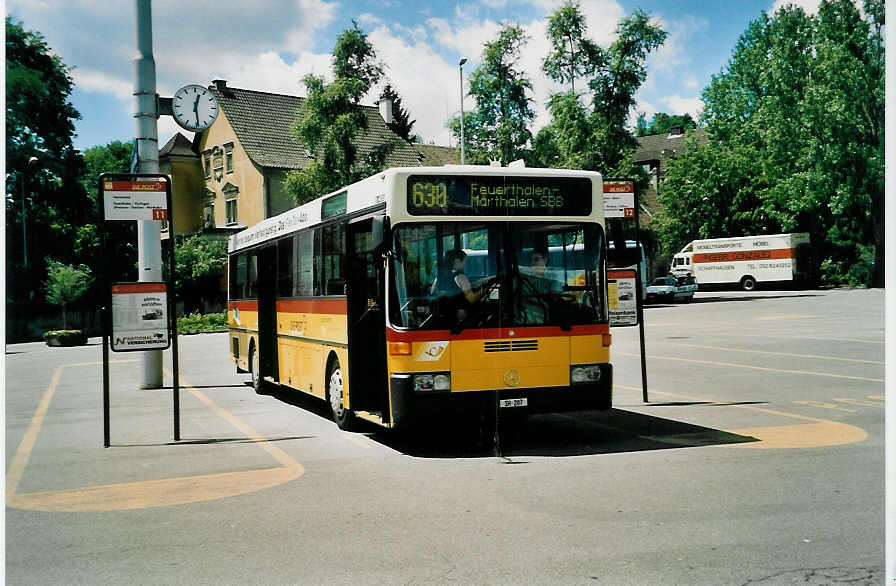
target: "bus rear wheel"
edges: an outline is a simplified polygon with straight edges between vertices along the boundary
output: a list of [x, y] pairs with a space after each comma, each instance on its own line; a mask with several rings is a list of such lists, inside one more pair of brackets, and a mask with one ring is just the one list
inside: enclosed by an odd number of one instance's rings
[[353, 428], [354, 418], [351, 410], [345, 407], [344, 400], [344, 386], [341, 368], [338, 359], [334, 359], [331, 363], [327, 373], [327, 400], [330, 406], [333, 418], [338, 427], [347, 432]]
[[741, 283], [741, 288], [745, 291], [754, 291], [757, 287], [757, 283], [754, 277], [748, 275], [742, 278]]

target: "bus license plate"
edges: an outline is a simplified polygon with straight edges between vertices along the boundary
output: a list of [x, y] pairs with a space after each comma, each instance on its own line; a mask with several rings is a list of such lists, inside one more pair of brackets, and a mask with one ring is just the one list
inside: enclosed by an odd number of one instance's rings
[[515, 398], [513, 399], [502, 399], [499, 404], [501, 408], [506, 408], [523, 407], [527, 406], [528, 402], [527, 398]]

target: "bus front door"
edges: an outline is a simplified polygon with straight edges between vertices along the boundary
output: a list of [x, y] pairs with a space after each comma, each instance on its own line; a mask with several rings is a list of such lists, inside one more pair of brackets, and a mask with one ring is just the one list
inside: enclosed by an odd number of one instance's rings
[[272, 377], [276, 383], [279, 379], [277, 348], [276, 283], [277, 268], [276, 261], [276, 247], [270, 246], [258, 250], [258, 345], [260, 373], [261, 377]]
[[348, 257], [347, 286], [350, 404], [351, 410], [377, 413], [386, 424], [390, 423], [387, 389], [384, 299], [384, 268], [382, 258], [371, 249], [372, 221], [367, 219], [349, 225], [348, 236]]

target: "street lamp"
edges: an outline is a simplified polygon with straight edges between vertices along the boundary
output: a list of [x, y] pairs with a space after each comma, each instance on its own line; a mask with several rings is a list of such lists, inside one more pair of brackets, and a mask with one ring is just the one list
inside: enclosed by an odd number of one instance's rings
[[20, 173], [21, 192], [22, 214], [23, 244], [23, 264], [25, 269], [28, 268], [27, 245], [27, 226], [26, 203], [25, 178], [25, 174], [39, 163], [39, 159], [33, 155], [29, 159], [25, 169]]
[[464, 146], [465, 142], [464, 131], [464, 119], [463, 100], [464, 96], [462, 66], [467, 62], [467, 58], [462, 58], [459, 62], [460, 84], [460, 107], [461, 129], [461, 165], [465, 165], [465, 155]]

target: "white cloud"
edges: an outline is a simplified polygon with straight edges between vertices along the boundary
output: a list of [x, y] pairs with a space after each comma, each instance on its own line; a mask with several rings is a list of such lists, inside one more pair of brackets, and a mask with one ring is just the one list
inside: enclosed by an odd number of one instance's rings
[[666, 113], [681, 115], [690, 114], [696, 121], [699, 117], [703, 108], [702, 98], [694, 97], [684, 97], [677, 95], [669, 95], [660, 99], [666, 106]]
[[98, 93], [109, 93], [120, 99], [129, 99], [133, 97], [133, 93], [134, 83], [132, 79], [128, 80], [114, 77], [102, 72], [83, 69], [76, 69], [71, 73], [76, 86], [84, 91]]
[[694, 35], [706, 30], [709, 26], [708, 20], [688, 15], [682, 18], [667, 22], [658, 18], [656, 23], [668, 33], [666, 40], [661, 47], [648, 58], [649, 66], [656, 71], [668, 71], [678, 69], [691, 63], [691, 59], [688, 54], [688, 45], [690, 40]]
[[817, 14], [821, 0], [776, 0], [770, 9], [768, 14], [771, 14], [788, 5], [793, 5], [802, 8], [807, 14], [812, 15]]

